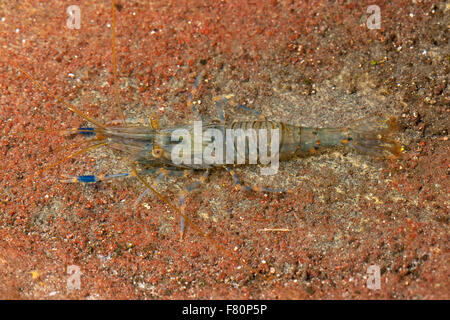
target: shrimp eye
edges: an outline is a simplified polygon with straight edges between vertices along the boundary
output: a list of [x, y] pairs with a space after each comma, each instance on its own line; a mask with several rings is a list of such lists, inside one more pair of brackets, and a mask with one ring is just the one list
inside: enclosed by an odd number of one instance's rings
[[152, 155], [156, 158], [157, 158], [161, 157], [162, 153], [162, 149], [161, 149], [158, 147], [154, 147], [152, 150]]

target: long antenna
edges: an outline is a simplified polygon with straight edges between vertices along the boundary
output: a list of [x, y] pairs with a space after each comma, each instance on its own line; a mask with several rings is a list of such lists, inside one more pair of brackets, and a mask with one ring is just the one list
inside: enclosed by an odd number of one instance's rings
[[118, 111], [119, 109], [119, 113], [124, 126], [126, 126], [126, 123], [124, 113], [119, 101], [119, 94], [117, 76], [116, 50], [116, 34], [115, 30], [116, 26], [115, 11], [115, 2], [116, 1], [112, 0], [112, 54], [113, 74], [114, 90], [115, 102], [115, 106]]

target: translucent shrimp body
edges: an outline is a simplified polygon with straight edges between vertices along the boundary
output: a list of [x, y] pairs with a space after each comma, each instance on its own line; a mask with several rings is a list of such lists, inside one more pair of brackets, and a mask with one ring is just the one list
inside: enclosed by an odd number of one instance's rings
[[[366, 120], [352, 126], [340, 128], [316, 128], [296, 126], [280, 122], [266, 120], [248, 121], [237, 121], [226, 123], [207, 122], [202, 125], [203, 134], [208, 130], [214, 129], [226, 136], [228, 130], [257, 131], [263, 129], [268, 131], [278, 129], [280, 133], [278, 144], [279, 156], [280, 160], [286, 160], [295, 157], [311, 155], [326, 149], [341, 147], [352, 149], [363, 154], [379, 157], [390, 157], [399, 155], [401, 151], [400, 145], [390, 137], [397, 129], [395, 118], [386, 120], [374, 119]], [[90, 134], [97, 134], [99, 139], [104, 140], [110, 147], [128, 154], [131, 160], [146, 168], [170, 167], [184, 169], [206, 169], [214, 167], [223, 167], [226, 163], [202, 163], [180, 164], [173, 161], [172, 157], [174, 149], [182, 140], [173, 140], [173, 132], [182, 129], [191, 134], [192, 139], [194, 135], [193, 125], [186, 125], [171, 128], [155, 129], [147, 126], [99, 128], [80, 128], [73, 133]], [[245, 163], [249, 163], [249, 144], [247, 142], [245, 152]], [[210, 141], [204, 141], [200, 151], [204, 151]], [[192, 140], [191, 157], [196, 156], [194, 148], [194, 141]], [[238, 150], [235, 139], [231, 150]], [[271, 142], [269, 138], [266, 146], [268, 150]], [[222, 148], [226, 149], [225, 143]], [[262, 145], [257, 145], [258, 149]]]

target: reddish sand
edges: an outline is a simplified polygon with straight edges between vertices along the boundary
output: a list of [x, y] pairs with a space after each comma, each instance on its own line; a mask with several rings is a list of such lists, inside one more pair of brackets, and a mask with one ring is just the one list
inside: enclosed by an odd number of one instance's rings
[[[177, 216], [167, 205], [150, 195], [135, 209], [132, 204], [145, 188], [135, 178], [88, 185], [60, 183], [62, 174], [116, 173], [130, 170], [126, 157], [105, 147], [65, 162], [27, 180], [37, 171], [63, 159], [83, 137], [67, 138], [57, 132], [86, 123], [39, 89], [13, 66], [16, 62], [52, 92], [103, 123], [120, 117], [114, 102], [111, 54], [111, 9], [109, 1], [80, 1], [81, 29], [67, 29], [66, 1], [5, 1], [0, 4], [0, 102], [1, 132], [0, 299], [230, 299], [449, 299], [448, 154], [449, 57], [448, 26], [449, 6], [437, 1], [376, 1], [381, 8], [381, 30], [370, 30], [365, 26], [367, 6], [373, 2], [355, 1], [244, 1], [153, 1], [120, 1], [116, 14], [119, 99], [128, 118], [145, 118], [153, 114], [159, 116], [164, 126], [196, 119], [185, 103], [198, 72], [206, 73], [194, 101], [201, 100], [201, 113], [214, 115], [213, 95], [234, 93], [237, 101], [263, 113], [267, 118], [307, 126], [340, 126], [373, 113], [398, 116], [403, 125], [398, 137], [405, 146], [404, 158], [393, 160], [377, 160], [350, 152], [336, 151], [283, 163], [277, 175], [262, 179], [257, 168], [241, 167], [237, 172], [246, 183], [294, 189], [293, 193], [282, 195], [236, 191], [230, 176], [223, 170], [214, 171], [202, 188], [188, 196], [186, 213], [216, 244], [188, 227], [183, 241], [179, 241]], [[178, 189], [192, 179], [168, 180], [157, 188], [176, 203]], [[377, 291], [367, 287], [367, 268], [372, 265], [380, 266], [382, 287]], [[79, 290], [67, 290], [67, 267], [76, 264], [82, 273]], [[252, 116], [227, 105], [227, 118], [248, 118]]]

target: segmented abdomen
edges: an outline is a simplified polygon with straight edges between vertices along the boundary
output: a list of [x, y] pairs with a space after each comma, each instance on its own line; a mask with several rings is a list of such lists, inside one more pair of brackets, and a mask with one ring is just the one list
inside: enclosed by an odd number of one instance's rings
[[270, 144], [271, 130], [275, 129], [279, 129], [279, 156], [281, 160], [297, 156], [312, 154], [321, 149], [328, 147], [333, 147], [342, 145], [348, 143], [348, 133], [346, 129], [334, 128], [313, 128], [296, 126], [280, 122], [266, 120], [264, 121], [237, 121], [226, 127], [236, 130], [239, 129], [245, 130], [252, 129], [258, 132], [262, 129], [266, 129], [268, 138], [266, 149], [269, 151], [271, 147]]

